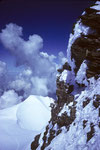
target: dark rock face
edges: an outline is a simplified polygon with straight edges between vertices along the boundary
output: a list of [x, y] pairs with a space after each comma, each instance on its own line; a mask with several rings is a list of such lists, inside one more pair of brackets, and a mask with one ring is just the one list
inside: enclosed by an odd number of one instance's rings
[[71, 71], [71, 68], [69, 64], [68, 63], [67, 61], [60, 70], [59, 68], [58, 71], [60, 73], [61, 73], [65, 70], [67, 70]]
[[100, 95], [96, 95], [96, 98], [93, 102], [93, 106], [97, 109], [100, 105]]
[[92, 122], [90, 126], [91, 128], [90, 132], [87, 133], [87, 142], [93, 137], [95, 132], [93, 123]]
[[31, 147], [32, 150], [36, 150], [36, 149], [39, 145], [38, 140], [39, 142], [40, 135], [40, 134], [36, 136], [34, 140], [34, 142], [32, 142]]
[[[74, 88], [73, 85], [70, 85], [63, 82], [65, 81], [59, 81], [59, 79], [58, 77], [56, 84], [57, 82], [57, 87], [56, 94], [58, 98], [58, 103], [63, 103], [61, 102], [65, 103], [63, 102], [70, 103], [68, 102], [73, 101], [73, 97], [70, 93], [72, 92]], [[70, 94], [70, 95], [69, 96], [69, 94]]]
[[87, 100], [83, 101], [83, 108], [87, 106], [89, 104], [90, 100], [91, 99], [87, 98], [85, 99]]
[[83, 123], [83, 129], [86, 127], [87, 121], [88, 120], [84, 120]]
[[83, 61], [83, 60], [87, 60], [88, 64], [87, 62], [88, 69], [87, 72], [87, 76], [88, 78], [93, 77], [93, 76], [98, 77], [98, 76], [100, 73], [100, 15], [95, 13], [99, 12], [98, 11], [94, 9], [90, 8], [87, 8], [86, 11], [86, 13], [80, 17], [82, 24], [89, 27], [90, 29], [88, 30], [90, 30], [88, 34], [89, 35], [85, 35], [81, 34], [81, 35], [82, 36], [77, 39], [76, 40], [72, 45], [71, 50], [72, 58], [76, 59], [75, 60], [76, 67], [75, 69], [75, 73], [77, 73], [77, 70], [78, 72], [80, 66]]
[[94, 30], [98, 31], [98, 35], [100, 32], [100, 25], [99, 27], [100, 21], [100, 15], [96, 13], [98, 12], [98, 10], [90, 8], [86, 9], [86, 14], [82, 16], [81, 15], [82, 22], [83, 24], [90, 27]]

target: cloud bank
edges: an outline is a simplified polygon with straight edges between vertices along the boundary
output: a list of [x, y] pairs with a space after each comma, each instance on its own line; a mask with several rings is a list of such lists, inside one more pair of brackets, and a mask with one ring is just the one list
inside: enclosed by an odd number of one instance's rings
[[[52, 55], [48, 55], [47, 53], [41, 51], [41, 50], [43, 47], [43, 40], [39, 35], [33, 34], [35, 35], [30, 35], [27, 41], [23, 39], [23, 28], [15, 24], [11, 23], [5, 26], [7, 27], [1, 31], [3, 32], [0, 33], [0, 39], [5, 48], [9, 50], [16, 58], [16, 66], [18, 66], [23, 65], [24, 67], [23, 71], [18, 75], [12, 80], [8, 77], [8, 81], [6, 84], [7, 90], [14, 90], [20, 97], [20, 95], [24, 97], [22, 98], [25, 98], [32, 94], [46, 96], [50, 94], [51, 95], [53, 95], [56, 91], [56, 77], [58, 64], [55, 63], [56, 56]], [[3, 74], [7, 74], [5, 73], [6, 69], [6, 65], [4, 62], [0, 62], [0, 80], [2, 80], [2, 76], [4, 78]], [[64, 56], [62, 52], [61, 51], [58, 55], [59, 63], [61, 63], [61, 64], [65, 62], [65, 60]]]

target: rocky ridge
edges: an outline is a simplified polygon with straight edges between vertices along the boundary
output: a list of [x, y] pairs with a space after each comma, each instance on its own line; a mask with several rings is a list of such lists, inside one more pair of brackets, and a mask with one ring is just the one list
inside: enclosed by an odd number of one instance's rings
[[52, 109], [52, 116], [50, 121], [45, 130], [41, 135], [37, 135], [31, 145], [31, 150], [44, 150], [44, 149], [48, 150], [52, 149], [53, 150], [100, 150], [100, 93], [100, 1], [97, 1], [94, 5], [89, 8], [87, 8], [77, 22], [70, 37], [67, 52], [67, 56], [68, 62], [65, 63], [62, 68], [58, 70], [59, 74], [57, 78], [57, 88], [56, 92], [57, 98], [57, 102], [51, 105]]

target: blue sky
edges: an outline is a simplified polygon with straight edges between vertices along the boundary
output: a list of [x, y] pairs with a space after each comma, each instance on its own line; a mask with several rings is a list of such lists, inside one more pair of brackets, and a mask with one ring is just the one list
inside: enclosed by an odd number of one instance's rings
[[[11, 22], [23, 27], [23, 39], [27, 39], [29, 35], [36, 34], [40, 35], [43, 39], [44, 40], [44, 44], [43, 51], [47, 52], [48, 54], [52, 54], [57, 55], [59, 51], [63, 51], [66, 56], [67, 42], [68, 44], [69, 35], [72, 30], [73, 23], [77, 21], [75, 20], [79, 17], [86, 7], [91, 6], [89, 5], [93, 3], [89, 0], [84, 1], [80, 0], [36, 0], [2, 0], [0, 3], [0, 33], [3, 28], [5, 28], [5, 25]], [[12, 60], [14, 60], [14, 57], [8, 52], [3, 47], [1, 43], [0, 44], [0, 59], [3, 60], [8, 61], [10, 65], [12, 64]]]

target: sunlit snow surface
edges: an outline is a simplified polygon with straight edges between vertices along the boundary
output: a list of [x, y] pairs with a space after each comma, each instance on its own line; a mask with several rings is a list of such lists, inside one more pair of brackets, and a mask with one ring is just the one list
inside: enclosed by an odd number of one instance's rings
[[28, 98], [23, 102], [19, 104], [12, 107], [6, 109], [0, 110], [0, 150], [29, 150], [30, 145], [36, 135], [40, 133], [44, 128], [47, 124], [50, 119], [51, 115], [51, 112], [50, 103], [53, 103], [53, 99], [48, 97], [36, 96], [31, 96]]
[[81, 65], [78, 71], [75, 79], [77, 82], [77, 83], [86, 85], [87, 87], [88, 84], [86, 74], [87, 67], [86, 60], [84, 60]]
[[89, 8], [95, 9], [99, 11], [100, 11], [100, 1], [98, 1], [95, 3], [96, 5]]

